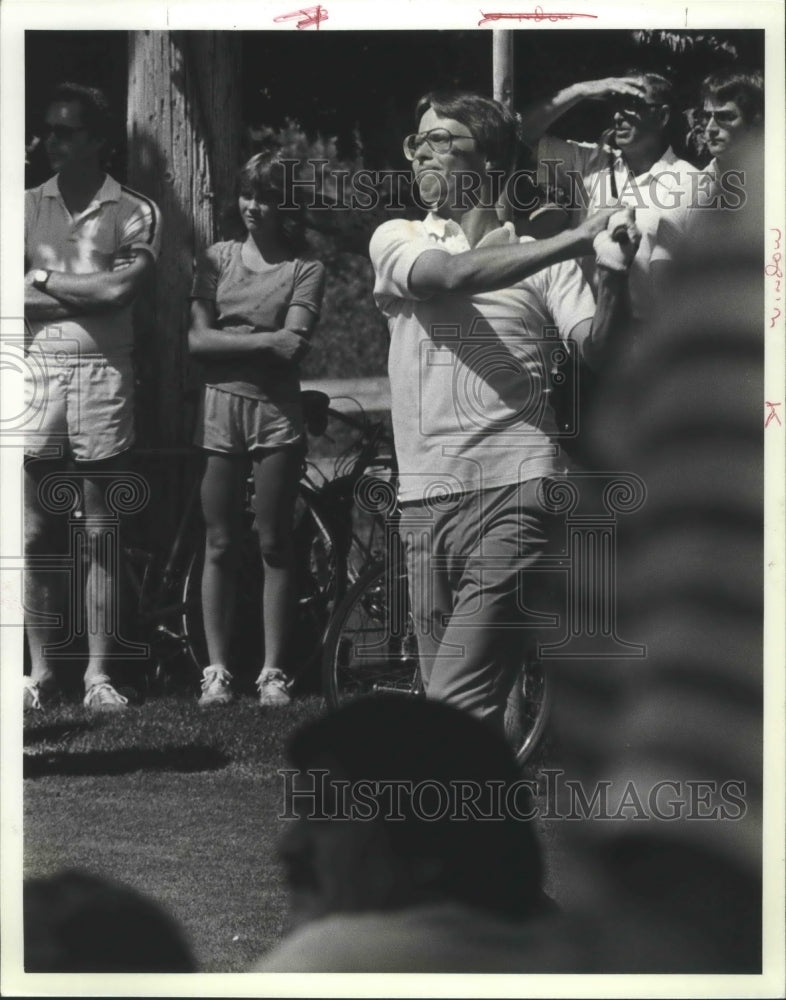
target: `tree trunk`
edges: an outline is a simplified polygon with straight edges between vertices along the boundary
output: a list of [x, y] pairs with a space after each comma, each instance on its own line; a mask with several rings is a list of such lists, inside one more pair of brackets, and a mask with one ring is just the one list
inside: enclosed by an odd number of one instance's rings
[[154, 489], [150, 511], [159, 541], [170, 537], [183, 499], [183, 462], [174, 459], [148, 462], [150, 448], [164, 453], [189, 446], [193, 428], [194, 394], [186, 395], [195, 380], [187, 350], [188, 304], [195, 254], [214, 240], [217, 215], [222, 203], [232, 195], [240, 143], [240, 36], [231, 32], [200, 32], [129, 31], [129, 76], [127, 121], [129, 185], [155, 200], [162, 212], [162, 249], [156, 273], [155, 292], [140, 298], [137, 310], [137, 422], [140, 452]]

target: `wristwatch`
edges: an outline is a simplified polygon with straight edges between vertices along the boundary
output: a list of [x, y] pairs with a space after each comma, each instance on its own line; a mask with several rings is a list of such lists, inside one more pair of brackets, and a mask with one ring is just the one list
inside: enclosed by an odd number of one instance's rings
[[51, 271], [46, 269], [36, 269], [33, 273], [33, 286], [40, 290], [44, 290], [47, 282], [51, 274]]

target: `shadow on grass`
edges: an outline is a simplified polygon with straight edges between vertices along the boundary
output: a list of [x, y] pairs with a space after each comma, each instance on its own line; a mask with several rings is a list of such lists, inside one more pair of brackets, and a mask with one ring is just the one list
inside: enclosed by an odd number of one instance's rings
[[56, 775], [87, 776], [113, 775], [141, 771], [179, 772], [183, 773], [218, 770], [232, 762], [230, 757], [213, 747], [201, 745], [189, 745], [148, 749], [132, 748], [115, 750], [76, 752], [57, 752], [25, 755], [23, 763], [23, 777], [34, 778]]
[[87, 731], [92, 728], [88, 722], [73, 722], [55, 723], [24, 729], [23, 738], [23, 745], [27, 746], [38, 742], [49, 741], [54, 741], [73, 734]]

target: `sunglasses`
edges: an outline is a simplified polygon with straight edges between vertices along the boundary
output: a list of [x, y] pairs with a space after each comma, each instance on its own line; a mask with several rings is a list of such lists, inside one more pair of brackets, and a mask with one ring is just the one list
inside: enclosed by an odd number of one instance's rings
[[610, 102], [610, 110], [614, 113], [618, 113], [624, 117], [642, 117], [646, 115], [649, 109], [653, 109], [663, 107], [661, 103], [648, 102], [641, 100], [627, 99], [623, 101], [616, 101]]
[[739, 118], [738, 114], [733, 111], [715, 111], [695, 110], [692, 114], [692, 120], [694, 125], [705, 129], [709, 124], [710, 120], [714, 119], [717, 125], [722, 126], [732, 124]]
[[454, 134], [443, 128], [436, 128], [421, 133], [408, 135], [403, 142], [403, 149], [405, 157], [409, 160], [414, 160], [417, 150], [425, 141], [435, 153], [443, 154], [451, 151], [454, 139], [458, 138], [476, 140], [471, 134]]
[[43, 132], [45, 139], [52, 136], [59, 141], [66, 141], [72, 139], [74, 135], [80, 132], [86, 131], [86, 127], [82, 126], [78, 127], [73, 127], [62, 125], [45, 125]]

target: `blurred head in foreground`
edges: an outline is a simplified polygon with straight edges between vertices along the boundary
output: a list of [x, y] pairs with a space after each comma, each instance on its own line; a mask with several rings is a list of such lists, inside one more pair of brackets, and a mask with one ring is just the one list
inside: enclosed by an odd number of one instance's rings
[[[658, 313], [616, 366], [605, 371], [592, 428], [608, 468], [635, 472], [646, 485], [646, 503], [620, 520], [616, 587], [619, 635], [643, 645], [647, 654], [637, 661], [559, 663], [553, 720], [563, 752], [589, 786], [603, 779], [621, 787], [631, 781], [643, 793], [661, 779], [672, 783], [688, 806], [674, 820], [566, 825], [566, 833], [595, 840], [587, 865], [605, 876], [618, 909], [595, 921], [597, 966], [609, 972], [757, 973], [762, 967], [762, 781], [764, 494], [764, 347], [764, 166], [755, 135], [740, 144], [734, 158], [745, 179], [745, 198], [737, 209], [698, 210], [689, 237], [674, 255], [676, 264]], [[718, 806], [719, 793], [728, 782], [744, 789], [743, 804], [731, 817]], [[711, 805], [690, 806], [691, 794], [699, 787], [712, 796]]]
[[[495, 810], [494, 795], [520, 781], [511, 750], [489, 726], [443, 703], [412, 698], [391, 696], [359, 700], [301, 728], [291, 740], [288, 757], [298, 772], [288, 807], [298, 816], [287, 823], [280, 847], [291, 891], [293, 921], [298, 924], [330, 914], [396, 910], [423, 903], [454, 901], [510, 919], [524, 919], [540, 905], [541, 855], [532, 822], [520, 818], [530, 810], [529, 790], [520, 786], [515, 802], [516, 814], [492, 820], [482, 818]], [[473, 804], [461, 806], [462, 795]]]
[[51, 877], [29, 880], [24, 884], [24, 940], [25, 972], [32, 973], [178, 973], [197, 971], [194, 960], [178, 926], [156, 903], [128, 888], [80, 871], [66, 871]]

